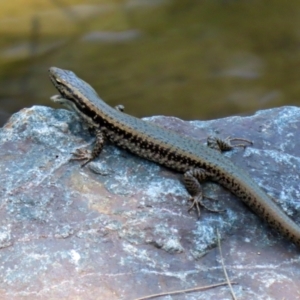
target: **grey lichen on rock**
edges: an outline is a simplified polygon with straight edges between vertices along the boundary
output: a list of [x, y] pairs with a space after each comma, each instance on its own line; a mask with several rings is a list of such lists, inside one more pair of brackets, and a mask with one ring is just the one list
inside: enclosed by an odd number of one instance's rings
[[[1, 186], [0, 267], [0, 288], [3, 297], [14, 299], [131, 299], [145, 295], [171, 290], [188, 288], [224, 281], [222, 267], [215, 261], [218, 256], [216, 229], [220, 232], [230, 274], [244, 288], [235, 287], [240, 299], [260, 299], [262, 289], [266, 292], [265, 296], [274, 294], [274, 288], [262, 280], [266, 275], [279, 279], [286, 293], [280, 298], [290, 299], [286, 292], [293, 294], [300, 279], [298, 251], [292, 244], [279, 236], [229, 192], [214, 183], [205, 183], [204, 190], [206, 195], [218, 200], [217, 207], [227, 211], [220, 213], [211, 213], [203, 209], [199, 221], [194, 212], [188, 214], [189, 196], [181, 181], [182, 175], [132, 155], [108, 143], [99, 157], [82, 169], [79, 162], [69, 160], [76, 149], [81, 147], [92, 148], [93, 137], [75, 114], [67, 111], [37, 106], [15, 113], [0, 131], [1, 172], [0, 177]], [[153, 117], [146, 120], [160, 125], [205, 143], [208, 135], [242, 137], [253, 141], [254, 145], [224, 154], [249, 173], [254, 179], [279, 205], [293, 219], [300, 225], [299, 148], [300, 109], [295, 107], [284, 107], [260, 112], [248, 117], [233, 117], [209, 121], [193, 121], [187, 122], [171, 117]], [[190, 299], [225, 299], [229, 293], [226, 287], [192, 294]]]

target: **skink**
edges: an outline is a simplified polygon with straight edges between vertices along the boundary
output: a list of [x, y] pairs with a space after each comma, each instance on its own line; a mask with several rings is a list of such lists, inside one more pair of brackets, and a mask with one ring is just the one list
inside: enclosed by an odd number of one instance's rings
[[202, 145], [197, 141], [129, 115], [106, 104], [89, 84], [77, 77], [72, 71], [64, 70], [52, 66], [49, 70], [50, 79], [61, 95], [52, 97], [53, 101], [63, 104], [80, 115], [83, 120], [96, 130], [97, 141], [93, 151], [89, 153], [78, 151], [76, 159], [84, 159], [86, 164], [97, 156], [101, 151], [106, 139], [118, 146], [144, 158], [184, 174], [184, 182], [193, 199], [194, 203], [197, 208], [201, 202], [202, 194], [200, 182], [206, 178], [218, 183], [237, 196], [272, 227], [300, 247], [300, 227], [281, 210], [274, 202], [252, 179], [248, 174], [214, 149]]

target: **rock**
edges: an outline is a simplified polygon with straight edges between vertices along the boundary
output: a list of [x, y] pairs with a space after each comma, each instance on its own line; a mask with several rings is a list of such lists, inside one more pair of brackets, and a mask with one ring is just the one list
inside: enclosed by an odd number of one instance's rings
[[[133, 299], [155, 293], [191, 288], [225, 281], [217, 245], [217, 229], [221, 236], [225, 266], [230, 278], [239, 284], [233, 286], [237, 299], [293, 299], [297, 292], [300, 275], [299, 249], [273, 231], [236, 197], [215, 183], [207, 183], [204, 188], [205, 194], [220, 201], [206, 204], [226, 210], [222, 213], [212, 213], [203, 209], [199, 221], [194, 213], [187, 213], [189, 195], [181, 182], [182, 176], [169, 170], [130, 154], [111, 145], [107, 145], [99, 157], [84, 168], [76, 161], [69, 161], [72, 152], [81, 147], [91, 148], [93, 138], [75, 115], [69, 111], [36, 106], [14, 114], [0, 132], [1, 173], [0, 248], [0, 286], [2, 299]], [[241, 137], [254, 141], [253, 145], [244, 150], [239, 148], [224, 154], [248, 172], [255, 180], [279, 205], [292, 218], [300, 225], [299, 176], [300, 165], [298, 132], [300, 125], [300, 109], [295, 107], [284, 107], [259, 112], [249, 117], [233, 117], [203, 122], [199, 121], [186, 122], [172, 117], [152, 117], [147, 120], [205, 142], [208, 135]], [[185, 294], [185, 299], [230, 299], [229, 287], [223, 287]]]

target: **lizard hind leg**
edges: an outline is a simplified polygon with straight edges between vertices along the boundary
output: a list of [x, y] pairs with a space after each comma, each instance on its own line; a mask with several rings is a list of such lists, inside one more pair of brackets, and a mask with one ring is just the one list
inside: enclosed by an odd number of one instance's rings
[[203, 195], [203, 192], [202, 187], [200, 181], [203, 181], [209, 177], [210, 177], [210, 173], [208, 172], [204, 169], [196, 168], [198, 169], [192, 169], [184, 173], [184, 183], [186, 188], [190, 194], [191, 196], [190, 201], [193, 201], [188, 210], [190, 212], [194, 207], [197, 213], [199, 219], [200, 215], [200, 206], [201, 206], [207, 209], [208, 211], [213, 212], [221, 212], [225, 210], [216, 210], [208, 207], [204, 204], [203, 199], [206, 198], [210, 200], [216, 200]]
[[[227, 151], [229, 151], [236, 147], [240, 147], [245, 148], [249, 145], [251, 145], [254, 143], [249, 140], [241, 138], [231, 138], [229, 135], [227, 138], [223, 139], [217, 138], [219, 137], [209, 136], [207, 139], [207, 146], [212, 149], [216, 150], [220, 152]], [[234, 141], [240, 141], [245, 143], [236, 144], [232, 144], [231, 142]]]

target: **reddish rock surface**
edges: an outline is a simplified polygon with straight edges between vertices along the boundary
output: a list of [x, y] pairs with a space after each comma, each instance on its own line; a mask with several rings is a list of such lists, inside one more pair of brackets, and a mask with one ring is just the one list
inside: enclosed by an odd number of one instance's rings
[[[224, 260], [229, 277], [238, 284], [233, 287], [237, 299], [299, 299], [300, 273], [300, 250], [273, 231], [236, 197], [213, 182], [205, 184], [205, 194], [219, 200], [216, 207], [227, 210], [222, 213], [212, 213], [203, 209], [199, 221], [194, 213], [187, 213], [188, 195], [181, 181], [181, 175], [134, 156], [111, 145], [106, 146], [98, 159], [83, 168], [77, 162], [69, 161], [72, 152], [79, 147], [90, 147], [93, 139], [74, 114], [66, 111], [36, 106], [16, 113], [0, 131], [1, 172], [0, 177], [0, 299], [108, 299], [129, 300], [150, 294], [207, 285], [225, 281], [217, 245], [217, 228], [221, 236]], [[225, 155], [248, 172], [263, 189], [276, 200], [279, 206], [300, 225], [300, 157], [300, 108], [284, 107], [260, 112], [251, 117], [235, 117], [203, 122], [199, 121], [187, 122], [174, 118], [154, 117], [147, 120], [204, 142], [208, 135], [241, 137], [254, 141], [253, 145], [244, 149], [237, 149]], [[215, 289], [178, 295], [158, 299], [232, 299], [227, 285]]]

